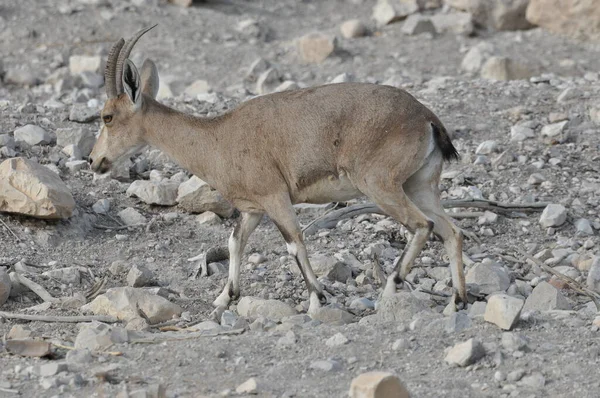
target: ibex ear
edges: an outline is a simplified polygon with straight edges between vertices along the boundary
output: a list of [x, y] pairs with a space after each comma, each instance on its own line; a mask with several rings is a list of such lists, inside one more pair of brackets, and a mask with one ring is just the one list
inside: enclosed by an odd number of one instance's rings
[[150, 59], [146, 59], [143, 64], [141, 69], [141, 73], [142, 93], [147, 95], [155, 99], [157, 95], [159, 88], [159, 81], [158, 70], [154, 62]]
[[124, 90], [136, 108], [140, 108], [142, 99], [141, 92], [141, 82], [139, 73], [133, 62], [127, 59], [124, 66], [122, 79], [123, 83]]

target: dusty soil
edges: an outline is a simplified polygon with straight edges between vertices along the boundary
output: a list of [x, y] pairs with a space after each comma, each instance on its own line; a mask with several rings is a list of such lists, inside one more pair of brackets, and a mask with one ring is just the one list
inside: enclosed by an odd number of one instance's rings
[[[480, 31], [473, 38], [453, 34], [405, 36], [397, 23], [378, 29], [370, 19], [371, 1], [211, 1], [184, 8], [160, 3], [138, 7], [127, 1], [94, 2], [63, 0], [58, 2], [5, 0], [0, 7], [0, 46], [4, 70], [23, 69], [45, 82], [75, 54], [106, 54], [112, 43], [152, 23], [160, 25], [140, 41], [131, 58], [139, 65], [146, 56], [156, 61], [162, 80], [169, 83], [176, 97], [162, 101], [181, 110], [201, 115], [220, 113], [250, 96], [240, 93], [247, 67], [259, 56], [273, 63], [286, 78], [309, 86], [323, 84], [342, 73], [352, 74], [354, 80], [380, 83], [392, 80], [429, 106], [452, 132], [463, 160], [446, 167], [455, 173], [442, 181], [443, 198], [465, 198], [478, 189], [484, 198], [510, 202], [558, 202], [568, 208], [568, 222], [550, 232], [538, 224], [539, 212], [512, 217], [500, 216], [495, 224], [480, 226], [476, 218], [456, 221], [463, 229], [476, 233], [482, 244], [467, 240], [464, 249], [476, 262], [488, 257], [502, 263], [514, 277], [533, 278], [531, 267], [515, 254], [515, 249], [536, 253], [544, 249], [569, 248], [583, 256], [597, 255], [600, 128], [590, 121], [588, 111], [600, 94], [600, 45], [559, 37], [539, 29], [496, 33]], [[305, 324], [293, 329], [299, 341], [288, 347], [277, 343], [286, 331], [248, 331], [242, 334], [154, 344], [122, 344], [114, 348], [124, 355], [96, 354], [80, 385], [64, 385], [47, 389], [21, 369], [49, 361], [0, 354], [0, 388], [18, 390], [22, 396], [115, 396], [127, 386], [130, 391], [158, 382], [166, 387], [168, 397], [225, 396], [251, 376], [259, 380], [259, 396], [345, 397], [352, 378], [365, 371], [386, 370], [397, 374], [414, 397], [494, 397], [499, 396], [596, 397], [600, 384], [595, 376], [600, 360], [600, 344], [586, 298], [564, 289], [575, 311], [564, 314], [536, 314], [520, 322], [515, 330], [529, 339], [529, 351], [510, 353], [499, 344], [503, 330], [480, 319], [461, 332], [447, 332], [442, 326], [409, 328], [411, 318], [399, 324], [356, 323], [343, 326]], [[95, 182], [90, 171], [61, 174], [78, 202], [75, 216], [57, 223], [4, 214], [0, 218], [8, 227], [0, 227], [0, 265], [10, 266], [22, 259], [35, 267], [56, 268], [77, 265], [90, 268], [95, 277], [108, 277], [108, 287], [125, 286], [125, 274], [114, 275], [107, 269], [116, 260], [145, 265], [157, 276], [156, 284], [171, 289], [168, 299], [182, 306], [193, 322], [209, 318], [212, 302], [226, 281], [225, 273], [191, 280], [196, 264], [186, 260], [212, 247], [226, 244], [234, 219], [215, 226], [198, 225], [195, 217], [173, 207], [150, 206], [125, 195], [129, 182]], [[268, 260], [257, 266], [242, 262], [242, 294], [280, 300], [306, 308], [306, 290], [275, 227], [265, 218], [250, 240], [245, 253], [262, 253]], [[30, 87], [0, 84], [0, 133], [11, 133], [18, 127], [32, 122], [50, 130], [76, 125], [68, 120], [70, 105], [56, 110], [42, 105], [51, 98], [70, 104], [77, 88], [56, 92], [50, 83]], [[388, 270], [404, 244], [397, 225], [378, 224], [383, 217], [372, 216], [346, 222], [340, 227], [307, 237], [309, 253], [331, 254], [347, 249], [370, 269], [371, 260], [364, 250], [377, 242], [390, 242], [391, 250], [381, 259]], [[460, 66], [465, 50], [483, 41], [494, 44], [495, 52], [518, 60], [544, 79], [494, 82], [464, 72]], [[296, 54], [293, 40], [315, 29], [338, 34], [341, 22], [360, 17], [370, 28], [369, 36], [353, 39], [338, 38], [339, 50], [319, 65], [302, 64]], [[474, 365], [464, 368], [453, 367], [444, 362], [445, 348], [473, 337], [483, 342], [488, 355]], [[0, 319], [0, 333], [7, 333], [15, 323], [27, 324], [37, 335], [71, 345], [79, 329], [77, 324], [53, 324]], [[96, 226], [115, 226], [116, 212], [131, 205], [154, 221], [151, 227], [107, 231]], [[378, 300], [379, 283], [348, 290], [347, 284], [326, 282], [338, 293], [330, 300], [346, 306], [356, 297]], [[551, 144], [538, 133], [552, 112], [566, 114], [568, 136]], [[219, 95], [216, 105], [178, 95], [196, 79], [205, 79]], [[517, 369], [545, 376], [545, 386], [535, 386], [495, 379], [496, 372], [508, 373]], [[474, 164], [478, 144], [493, 139], [498, 145], [490, 160], [506, 152], [498, 164]], [[433, 265], [417, 261], [416, 270], [445, 264], [440, 242], [430, 241], [421, 256], [434, 258]], [[537, 137], [520, 143], [510, 141], [510, 127], [530, 120]], [[18, 148], [19, 154], [48, 164], [57, 147]], [[57, 298], [90, 287], [89, 278], [80, 287], [39, 280]], [[17, 312], [38, 303], [35, 296], [25, 295], [10, 300], [1, 310]], [[256, 38], [236, 31], [238, 22], [251, 18], [268, 34]], [[170, 176], [182, 169], [146, 151], [150, 166]], [[342, 369], [328, 372], [309, 367], [315, 360], [338, 360]], [[582, 217], [591, 220], [595, 235], [580, 236], [573, 222]], [[110, 215], [96, 215], [90, 207], [100, 198], [111, 199]], [[119, 365], [107, 380], [93, 377], [92, 368], [109, 364]], [[339, 347], [325, 346], [325, 341], [339, 331], [351, 341]], [[560, 104], [556, 98], [566, 87], [575, 87], [580, 95]], [[303, 226], [324, 212], [320, 209], [298, 211]], [[535, 186], [526, 182], [533, 173], [541, 173], [547, 182]], [[59, 315], [78, 314], [77, 310], [53, 308], [44, 312]], [[95, 88], [89, 96], [104, 102], [104, 91]], [[177, 211], [180, 217], [169, 223], [161, 215]], [[393, 341], [407, 339], [404, 348], [392, 350]], [[100, 121], [78, 126], [97, 131]], [[373, 310], [353, 311], [360, 317], [372, 315]], [[445, 303], [432, 301], [432, 307], [441, 312]], [[0, 397], [14, 395], [0, 390]]]

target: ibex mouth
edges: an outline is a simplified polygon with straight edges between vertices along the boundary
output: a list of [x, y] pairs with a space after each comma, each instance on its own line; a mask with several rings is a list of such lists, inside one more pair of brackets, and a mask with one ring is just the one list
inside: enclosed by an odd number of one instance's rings
[[93, 171], [100, 174], [104, 174], [111, 170], [112, 164], [107, 158], [103, 157], [99, 159], [92, 162], [91, 167], [92, 171]]

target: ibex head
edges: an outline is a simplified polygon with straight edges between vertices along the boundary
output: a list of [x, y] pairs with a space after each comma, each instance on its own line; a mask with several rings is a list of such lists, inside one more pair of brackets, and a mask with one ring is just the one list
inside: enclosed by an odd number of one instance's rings
[[90, 155], [89, 159], [92, 171], [104, 173], [110, 170], [113, 163], [123, 156], [133, 153], [145, 144], [143, 137], [144, 133], [142, 119], [144, 115], [144, 101], [148, 101], [149, 97], [155, 99], [159, 85], [157, 68], [151, 60], [145, 59], [140, 74], [134, 64], [128, 58], [132, 49], [141, 36], [157, 25], [148, 28], [142, 29], [126, 42], [122, 39], [115, 43], [109, 52], [105, 70], [105, 85], [108, 98], [101, 113], [103, 125], [97, 141]]

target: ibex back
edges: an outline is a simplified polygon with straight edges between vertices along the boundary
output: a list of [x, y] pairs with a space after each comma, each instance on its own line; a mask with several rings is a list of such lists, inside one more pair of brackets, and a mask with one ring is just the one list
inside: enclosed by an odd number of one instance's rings
[[334, 84], [261, 96], [247, 101], [232, 111], [213, 118], [200, 118], [178, 112], [157, 102], [158, 72], [152, 61], [146, 59], [140, 73], [127, 57], [135, 43], [149, 28], [139, 32], [125, 44], [122, 38], [111, 50], [105, 72], [107, 101], [102, 112], [104, 126], [90, 157], [93, 171], [107, 172], [115, 160], [149, 144], [165, 152], [181, 165], [208, 183], [240, 210], [241, 215], [229, 240], [230, 261], [228, 283], [213, 304], [218, 307], [226, 306], [240, 294], [239, 280], [241, 259], [246, 241], [266, 212], [282, 234], [289, 252], [296, 260], [309, 290], [311, 312], [324, 299], [323, 288], [313, 272], [293, 205], [297, 203], [324, 203], [366, 196], [397, 221], [414, 233], [388, 280], [383, 294], [393, 294], [409, 272], [414, 261], [432, 232], [442, 239], [449, 256], [455, 293], [466, 303], [466, 293], [462, 261], [462, 234], [445, 213], [440, 203], [439, 181], [443, 162], [459, 157], [445, 128], [433, 113], [404, 90], [387, 86], [355, 83]]

